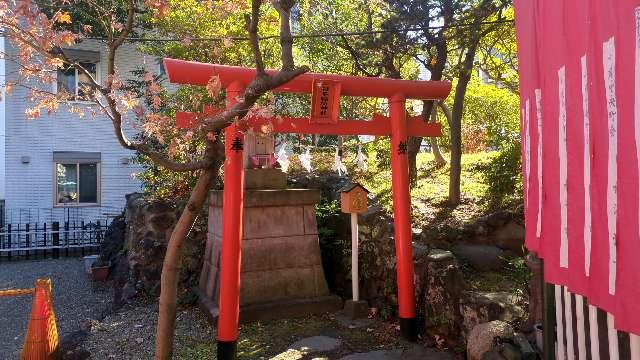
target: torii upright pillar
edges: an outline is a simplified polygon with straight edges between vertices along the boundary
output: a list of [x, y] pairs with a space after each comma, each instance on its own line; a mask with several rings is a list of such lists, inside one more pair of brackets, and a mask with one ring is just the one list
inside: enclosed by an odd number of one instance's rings
[[[225, 129], [225, 147], [224, 180], [225, 188], [223, 196], [223, 217], [222, 240], [220, 262], [220, 286], [217, 346], [218, 359], [236, 359], [238, 331], [241, 259], [241, 248], [243, 221], [244, 162], [243, 149], [244, 135], [235, 123]], [[227, 107], [233, 106], [243, 91], [244, 85], [236, 81], [227, 86]]]
[[416, 316], [415, 301], [414, 271], [412, 249], [412, 239], [411, 222], [407, 151], [407, 122], [404, 96], [398, 94], [389, 99], [390, 106], [389, 110], [391, 126], [392, 187], [394, 210], [394, 237], [395, 243], [400, 327], [403, 337], [411, 341], [416, 341], [418, 333], [418, 325]]

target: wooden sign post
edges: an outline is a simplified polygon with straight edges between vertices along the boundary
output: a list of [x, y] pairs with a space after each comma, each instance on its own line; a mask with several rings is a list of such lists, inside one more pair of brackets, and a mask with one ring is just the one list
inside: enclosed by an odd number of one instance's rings
[[361, 185], [357, 183], [346, 185], [341, 191], [341, 208], [342, 212], [351, 214], [352, 262], [352, 300], [345, 303], [345, 314], [353, 319], [365, 317], [368, 315], [368, 305], [366, 301], [361, 301], [359, 297], [358, 248], [359, 239], [358, 222], [358, 214], [366, 212], [368, 208], [368, 200], [367, 195], [369, 191]]

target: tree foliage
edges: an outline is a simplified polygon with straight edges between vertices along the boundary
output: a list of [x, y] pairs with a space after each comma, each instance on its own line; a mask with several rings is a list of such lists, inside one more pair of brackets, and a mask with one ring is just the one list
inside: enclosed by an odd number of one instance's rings
[[[494, 84], [484, 83], [475, 75], [470, 82], [465, 97], [465, 104], [462, 121], [463, 126], [462, 131], [463, 152], [468, 153], [491, 150], [499, 150], [514, 142], [519, 142], [520, 138], [519, 127], [519, 97], [507, 89], [498, 87]], [[448, 124], [444, 121], [443, 126], [445, 134], [439, 141], [446, 147], [449, 142], [448, 133]], [[450, 97], [444, 102], [451, 106], [453, 101]]]

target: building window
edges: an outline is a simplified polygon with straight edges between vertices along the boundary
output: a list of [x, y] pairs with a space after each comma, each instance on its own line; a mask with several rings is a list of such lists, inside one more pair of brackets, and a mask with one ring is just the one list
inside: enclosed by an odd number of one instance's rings
[[[90, 78], [86, 73], [71, 66], [67, 66], [57, 71], [57, 87], [58, 91], [68, 93], [74, 100], [83, 101], [90, 100], [93, 86]], [[81, 66], [99, 83], [99, 67], [100, 53], [95, 51], [72, 49], [62, 49], [65, 56], [72, 61], [76, 62]]]
[[[92, 87], [92, 82], [88, 75], [72, 66], [57, 70], [57, 76], [58, 92], [62, 91], [67, 93], [72, 96], [74, 100], [86, 101], [90, 100], [93, 86]], [[97, 63], [85, 63], [83, 62], [79, 64], [97, 80]]]
[[100, 201], [100, 153], [64, 152], [54, 152], [55, 184], [55, 197], [54, 201], [56, 206], [69, 206], [98, 205]]

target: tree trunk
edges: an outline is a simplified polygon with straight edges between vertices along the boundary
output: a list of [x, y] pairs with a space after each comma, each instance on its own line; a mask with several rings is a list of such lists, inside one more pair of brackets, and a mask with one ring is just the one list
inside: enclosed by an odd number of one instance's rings
[[[440, 150], [436, 137], [429, 138], [432, 151], [437, 167], [441, 167], [447, 164], [446, 160], [443, 156]], [[434, 106], [431, 115], [431, 123], [438, 123], [437, 112], [437, 106]]]
[[213, 181], [217, 176], [221, 163], [219, 159], [210, 167], [204, 170], [200, 176], [181, 215], [172, 232], [168, 243], [163, 265], [161, 277], [161, 290], [159, 302], [159, 312], [156, 337], [156, 360], [169, 360], [172, 356], [176, 313], [178, 280], [181, 267], [182, 250], [184, 242], [209, 193]]
[[[410, 185], [413, 189], [417, 184], [417, 155], [420, 150], [420, 146], [423, 140], [423, 137], [409, 137], [408, 142], [408, 157], [409, 175]], [[443, 156], [440, 150], [436, 136], [428, 138], [437, 167], [441, 167], [447, 164], [447, 160]], [[430, 122], [437, 123], [437, 110], [438, 106], [434, 106], [437, 104], [441, 107], [440, 102], [428, 101], [424, 101], [423, 111], [423, 115], [426, 119], [427, 117], [424, 113], [425, 109], [430, 109], [431, 114], [430, 118]], [[430, 106], [426, 106], [428, 102], [430, 103]]]
[[422, 141], [422, 137], [409, 137], [407, 143], [407, 156], [409, 171], [409, 182], [411, 189], [417, 185], [417, 154], [419, 153], [420, 147]]
[[437, 167], [442, 167], [447, 164], [447, 161], [443, 156], [439, 147], [439, 145], [436, 137], [433, 137], [429, 138], [430, 145], [434, 156], [434, 160], [436, 163]]
[[462, 153], [461, 138], [461, 125], [464, 107], [464, 100], [468, 84], [471, 78], [476, 50], [478, 45], [480, 29], [479, 25], [469, 30], [473, 33], [469, 42], [467, 51], [461, 69], [456, 87], [454, 101], [450, 123], [451, 153], [449, 196], [449, 201], [451, 205], [459, 205], [461, 198], [461, 157]]

